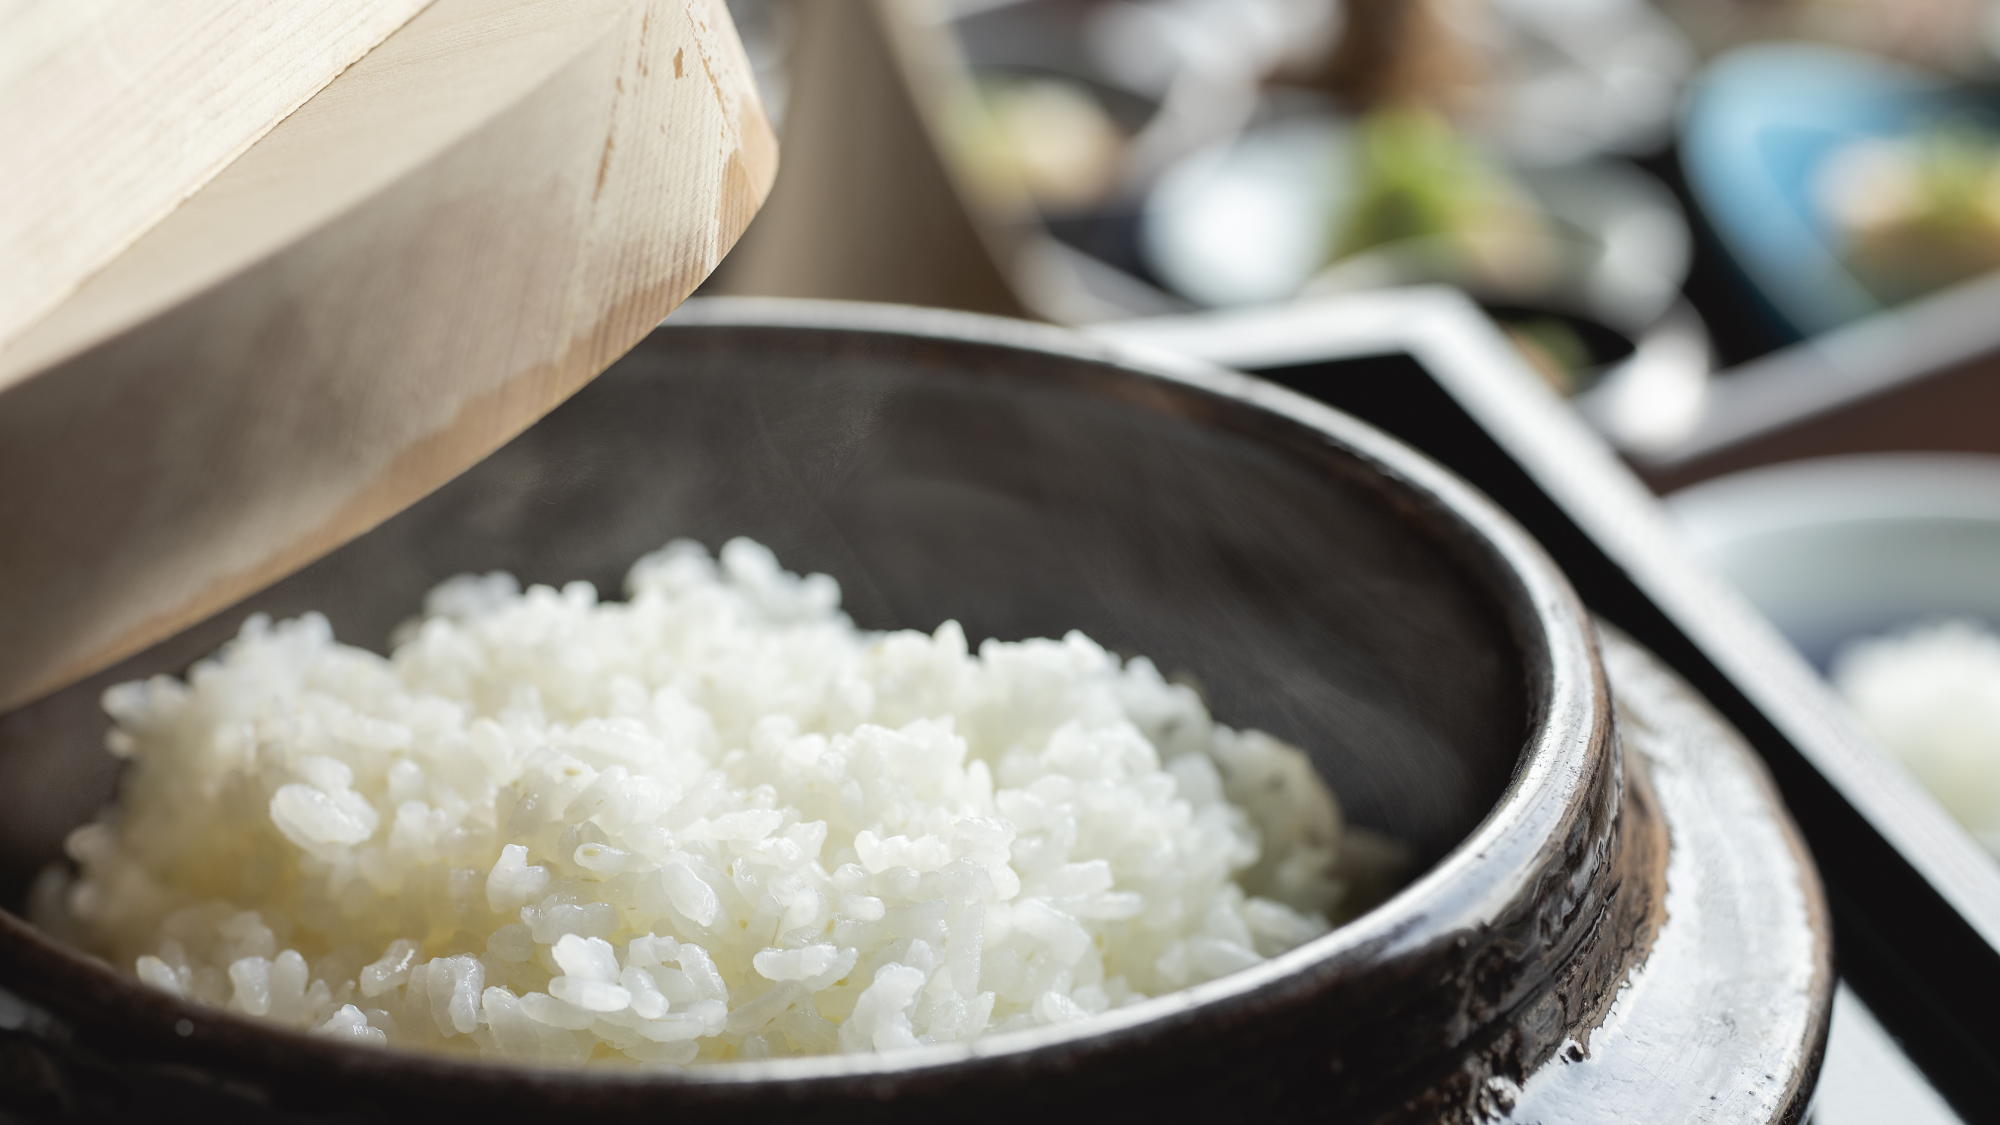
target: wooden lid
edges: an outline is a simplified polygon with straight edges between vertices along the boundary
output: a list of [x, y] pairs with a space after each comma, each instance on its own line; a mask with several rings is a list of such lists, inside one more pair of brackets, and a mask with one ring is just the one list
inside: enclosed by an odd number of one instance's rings
[[[377, 21], [347, 38], [348, 49], [378, 33], [387, 37], [312, 95], [310, 76], [289, 83], [229, 126], [250, 133], [287, 103], [311, 95], [216, 171], [194, 158], [180, 172], [202, 183], [100, 265], [91, 259], [127, 239], [113, 230], [51, 267], [88, 275], [54, 306], [0, 318], [0, 713], [110, 664], [294, 570], [401, 509], [512, 437], [631, 347], [712, 270], [762, 203], [775, 172], [776, 149], [723, 0], [377, 0]], [[98, 208], [107, 222], [132, 223], [151, 204]], [[89, 162], [42, 162], [43, 174], [79, 174]], [[60, 6], [0, 7], [0, 19]]]

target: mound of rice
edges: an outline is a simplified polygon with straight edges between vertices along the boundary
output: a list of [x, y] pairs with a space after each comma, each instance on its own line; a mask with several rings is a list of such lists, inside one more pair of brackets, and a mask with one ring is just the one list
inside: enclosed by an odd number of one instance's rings
[[786, 574], [764, 547], [737, 539], [719, 554], [679, 541], [635, 564], [626, 602], [601, 602], [589, 584], [523, 589], [507, 574], [457, 578], [437, 588], [386, 657], [336, 643], [323, 617], [248, 621], [240, 636], [186, 678], [123, 684], [107, 693], [114, 752], [130, 759], [118, 804], [69, 840], [78, 871], [43, 889], [43, 923], [166, 991], [331, 1036], [546, 1064], [621, 1061], [654, 1064], [899, 1048], [1069, 1020], [1236, 971], [1325, 931], [1340, 888], [1331, 873], [1339, 827], [1333, 801], [1301, 754], [1267, 736], [1216, 725], [1193, 689], [1167, 682], [1148, 660], [1122, 661], [1081, 635], [968, 647], [963, 631], [865, 633], [841, 613], [833, 579]]
[[2000, 857], [2000, 634], [1972, 620], [1921, 624], [1902, 632], [1855, 642], [1839, 651], [1832, 667], [1835, 684], [1849, 705], [1878, 738], [1987, 849]]

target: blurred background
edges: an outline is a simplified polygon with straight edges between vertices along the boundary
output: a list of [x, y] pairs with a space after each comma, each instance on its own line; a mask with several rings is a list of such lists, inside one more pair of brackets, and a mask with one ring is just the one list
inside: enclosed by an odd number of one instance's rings
[[1519, 357], [1661, 492], [1698, 555], [1733, 581], [1835, 682], [1863, 719], [1990, 851], [2000, 847], [2000, 268], [2000, 3], [1959, 0], [731, 0], [785, 147], [775, 194], [709, 291], [883, 300], [1006, 313], [1083, 326], [1253, 307], [1337, 317], [1341, 294], [1439, 284], [1467, 292], [1503, 330]]
[[1735, 368], [1981, 277], [2000, 264], [2000, 136], [1992, 83], [2000, 64], [2000, 9], [1984, 0], [829, 0], [733, 0], [775, 117], [791, 120], [776, 198], [714, 286], [723, 291], [882, 299], [1007, 312], [1073, 323], [1302, 300], [1359, 289], [1444, 282], [1474, 294], [1541, 373], [1625, 450], [1656, 459], [1684, 451]]

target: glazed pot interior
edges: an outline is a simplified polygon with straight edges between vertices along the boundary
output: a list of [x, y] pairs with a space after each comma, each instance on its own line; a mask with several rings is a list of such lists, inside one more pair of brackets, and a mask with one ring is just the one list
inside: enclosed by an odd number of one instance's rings
[[1384, 469], [1308, 427], [1225, 397], [1092, 361], [982, 342], [825, 327], [696, 321], [663, 330], [531, 430], [421, 503], [292, 578], [107, 673], [0, 721], [0, 865], [12, 902], [33, 871], [60, 855], [60, 838], [112, 795], [115, 775], [96, 698], [104, 685], [137, 675], [177, 671], [230, 635], [248, 612], [325, 611], [342, 640], [378, 648], [433, 583], [458, 572], [504, 569], [535, 581], [591, 580], [611, 595], [632, 559], [674, 537], [760, 539], [791, 569], [831, 573], [860, 625], [929, 629], [957, 618], [972, 638], [1058, 636], [1071, 628], [1197, 681], [1221, 722], [1266, 729], [1308, 750], [1354, 821], [1405, 842], [1426, 866], [1468, 835], [1501, 798], [1548, 686], [1519, 584], [1485, 542], [1434, 501], [1385, 479]]

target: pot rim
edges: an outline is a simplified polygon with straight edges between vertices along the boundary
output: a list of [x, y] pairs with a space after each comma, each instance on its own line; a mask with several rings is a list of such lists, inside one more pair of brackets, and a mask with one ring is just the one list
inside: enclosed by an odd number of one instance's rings
[[1186, 357], [1102, 340], [1061, 328], [981, 314], [861, 302], [756, 297], [689, 300], [648, 341], [685, 328], [752, 328], [914, 338], [958, 346], [1082, 361], [1129, 380], [1266, 416], [1360, 462], [1426, 520], [1479, 586], [1494, 594], [1521, 659], [1529, 707], [1516, 768], [1501, 796], [1470, 833], [1398, 892], [1358, 917], [1285, 953], [1214, 980], [1066, 1023], [989, 1035], [964, 1043], [872, 1052], [694, 1064], [672, 1069], [547, 1066], [345, 1042], [192, 1002], [151, 987], [0, 909], [0, 946], [21, 971], [5, 987], [68, 1020], [228, 1067], [257, 1066], [396, 1083], [476, 1083], [488, 1089], [555, 1089], [577, 1096], [671, 1090], [745, 1093], [781, 1086], [799, 1098], [826, 1084], [881, 1083], [991, 1065], [1028, 1070], [1051, 1064], [1073, 1067], [1083, 1058], [1177, 1023], [1247, 1011], [1309, 985], [1466, 932], [1534, 890], [1550, 853], [1559, 855], [1601, 772], [1615, 769], [1608, 694], [1592, 625], [1579, 599], [1542, 548], [1492, 501], [1417, 451], [1348, 415], [1272, 383]]

